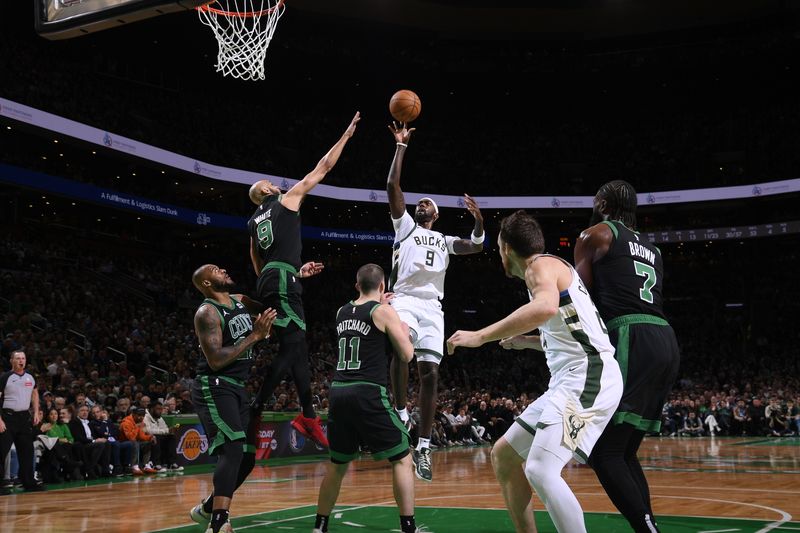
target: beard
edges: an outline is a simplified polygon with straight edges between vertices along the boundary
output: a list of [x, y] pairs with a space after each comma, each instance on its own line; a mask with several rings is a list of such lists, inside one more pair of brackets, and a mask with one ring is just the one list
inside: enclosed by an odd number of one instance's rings
[[216, 282], [212, 282], [212, 289], [216, 292], [230, 292], [236, 285], [232, 280], [230, 281]]
[[589, 225], [590, 227], [600, 223], [600, 222], [604, 222], [605, 218], [597, 209], [593, 209], [592, 215], [590, 219]]
[[433, 214], [426, 211], [415, 211], [415, 214], [414, 218], [417, 223], [421, 225], [430, 222], [433, 218]]

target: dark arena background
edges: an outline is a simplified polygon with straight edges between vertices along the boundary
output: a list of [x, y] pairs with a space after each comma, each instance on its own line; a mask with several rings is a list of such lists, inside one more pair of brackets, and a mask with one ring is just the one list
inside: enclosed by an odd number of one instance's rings
[[[11, 532], [204, 532], [188, 512], [212, 491], [215, 458], [191, 397], [201, 353], [192, 319], [203, 297], [191, 284], [196, 267], [209, 263], [225, 268], [243, 295], [257, 293], [246, 220], [254, 213], [247, 189], [266, 178], [285, 191], [305, 176], [342, 133], [356, 110], [363, 116], [338, 163], [302, 205], [302, 260], [324, 262], [322, 273], [303, 281], [313, 404], [325, 426], [338, 355], [335, 315], [341, 304], [356, 298], [355, 273], [366, 262], [391, 270], [393, 232], [385, 184], [395, 148], [387, 102], [396, 90], [411, 89], [423, 105], [405, 156], [402, 183], [409, 206], [430, 195], [441, 207], [435, 230], [469, 239], [474, 220], [461, 199], [464, 192], [476, 198], [486, 224], [484, 250], [450, 260], [444, 296], [445, 335], [486, 327], [529, 301], [524, 283], [505, 277], [496, 242], [503, 218], [522, 208], [540, 220], [547, 252], [573, 262], [576, 239], [589, 225], [595, 193], [608, 180], [626, 179], [639, 193], [637, 216], [641, 239], [658, 245], [664, 262], [664, 310], [680, 345], [680, 370], [663, 407], [660, 430], [650, 429], [638, 452], [660, 532], [800, 532], [800, 289], [797, 281], [800, 235], [800, 1], [468, 0], [288, 0], [266, 55], [265, 80], [243, 81], [216, 73], [217, 42], [188, 2], [17, 0], [4, 2], [0, 30], [0, 365], [4, 374], [22, 349], [43, 417], [32, 413], [36, 486], [24, 487], [17, 446], [3, 460], [0, 530]], [[549, 372], [542, 351], [507, 351], [494, 342], [445, 356], [440, 368], [431, 483], [416, 482], [416, 523], [422, 532], [514, 532], [493, 467], [491, 448], [526, 407], [548, 388]], [[312, 531], [329, 451], [292, 428], [300, 407], [291, 373], [267, 400], [257, 433], [255, 469], [234, 495], [229, 512], [234, 531]], [[63, 408], [75, 419], [85, 404], [124, 442], [119, 426], [135, 410], [160, 402], [170, 431], [164, 464], [134, 464], [109, 443], [96, 459], [89, 443], [58, 456], [50, 436], [82, 425], [56, 422]], [[350, 469], [330, 519], [330, 531], [399, 531], [390, 466], [365, 451]], [[581, 505], [589, 532], [632, 532], [589, 466], [570, 461], [562, 474]], [[245, 393], [257, 392], [278, 353], [272, 338], [257, 345]], [[51, 32], [44, 11], [47, 5], [88, 12], [86, 20], [69, 20]], [[412, 440], [417, 439], [419, 374], [411, 363], [408, 394]], [[557, 531], [536, 492], [532, 503], [539, 532]], [[139, 7], [150, 17], [137, 21]]]

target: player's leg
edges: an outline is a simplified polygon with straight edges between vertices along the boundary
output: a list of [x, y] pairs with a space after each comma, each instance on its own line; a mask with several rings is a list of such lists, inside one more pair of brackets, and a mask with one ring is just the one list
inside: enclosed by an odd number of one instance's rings
[[[407, 398], [409, 374], [409, 368], [408, 364], [400, 361], [396, 354], [392, 352], [392, 358], [390, 364], [390, 377], [395, 406], [397, 413], [401, 420], [408, 428], [410, 424], [410, 416], [406, 409], [407, 405]], [[408, 297], [394, 300], [390, 303], [397, 312], [399, 317], [409, 328], [411, 342], [416, 346], [419, 336], [418, 331], [420, 330], [416, 315], [417, 311], [414, 307], [413, 304], [416, 299]]]
[[292, 421], [292, 425], [295, 429], [306, 437], [325, 447], [330, 446], [327, 438], [322, 428], [320, 419], [316, 414], [313, 408], [311, 386], [311, 375], [307, 344], [304, 331], [291, 324], [281, 341], [280, 356], [290, 361], [289, 369], [293, 376], [302, 409], [302, 413]]
[[437, 300], [431, 301], [423, 300], [416, 302], [416, 316], [418, 323], [418, 337], [415, 349], [419, 374], [419, 390], [418, 404], [420, 411], [420, 423], [418, 444], [412, 458], [415, 463], [417, 477], [425, 481], [432, 481], [432, 471], [430, 441], [438, 397], [438, 385], [439, 365], [443, 357], [444, 335], [444, 321], [441, 305]]
[[560, 424], [553, 424], [537, 429], [525, 466], [525, 475], [546, 507], [559, 533], [586, 533], [582, 509], [577, 499], [561, 475], [563, 468], [572, 457], [572, 452], [562, 444], [563, 428]]
[[[245, 393], [241, 390], [241, 399], [239, 415], [242, 427], [248, 428], [246, 432], [246, 439], [243, 445], [243, 454], [235, 483], [234, 492], [241, 486], [253, 470], [255, 463], [255, 456], [257, 437], [257, 432], [260, 420], [260, 416], [251, 418], [251, 410], [249, 404], [246, 400]], [[200, 523], [207, 522], [210, 517], [213, 510], [214, 496], [213, 490], [200, 504], [194, 507], [190, 513], [193, 520]]]
[[[532, 502], [532, 490], [523, 470], [524, 459], [503, 436], [494, 445], [491, 452], [491, 460], [495, 475], [499, 483], [508, 510], [517, 533], [536, 533]], [[529, 442], [532, 442], [532, 435], [530, 435]]]
[[400, 360], [396, 353], [392, 352], [390, 367], [390, 375], [394, 404], [399, 415], [404, 424], [408, 423], [409, 419], [409, 415], [406, 409], [407, 403], [409, 368], [408, 364]]
[[610, 423], [605, 429], [592, 451], [589, 462], [610, 499], [636, 532], [649, 532], [658, 531], [652, 526], [651, 513], [649, 507], [649, 496], [646, 500], [643, 490], [648, 485], [639, 465], [638, 473], [634, 473], [636, 460], [634, 451], [633, 457], [626, 457], [626, 453], [638, 447], [633, 445], [642, 439], [635, 439], [636, 429], [628, 423], [616, 424]]
[[524, 411], [498, 440], [493, 447], [491, 454], [492, 464], [517, 533], [535, 533], [536, 529], [531, 498], [532, 494], [531, 486], [525, 475], [523, 464], [529, 454], [536, 433], [535, 429], [544, 408], [549, 403], [550, 391], [547, 391], [531, 404]]
[[320, 487], [315, 522], [314, 533], [324, 533], [328, 531], [328, 523], [331, 512], [338, 498], [342, 481], [346, 473], [349, 466], [349, 462], [337, 462], [334, 458], [328, 464], [325, 476]]
[[241, 386], [229, 383], [223, 379], [199, 375], [192, 390], [192, 399], [209, 441], [209, 454], [214, 454], [218, 456], [213, 478], [213, 498], [210, 498], [211, 506], [211, 514], [207, 513], [201, 504], [192, 509], [190, 515], [193, 520], [202, 523], [207, 519], [209, 523], [205, 533], [215, 533], [232, 531], [229, 521], [230, 503], [236, 488], [241, 464], [244, 456], [246, 420], [242, 420], [241, 415], [246, 405], [244, 391]]
[[397, 504], [400, 517], [400, 528], [403, 533], [415, 533], [416, 527], [414, 512], [414, 477], [412, 460], [407, 448], [399, 455], [388, 459], [392, 463], [393, 477], [393, 491], [395, 500]]
[[[353, 398], [357, 405], [358, 417], [353, 420], [353, 426], [359, 440], [373, 450], [372, 456], [376, 460], [386, 459], [392, 464], [393, 474], [393, 490], [400, 517], [400, 528], [403, 533], [414, 533], [416, 529], [414, 513], [414, 473], [409, 452], [409, 437], [407, 429], [400, 420], [395, 410], [391, 405], [385, 387], [376, 385], [362, 385], [357, 388], [349, 388], [358, 394]], [[338, 436], [338, 429], [331, 436]]]
[[218, 457], [218, 461], [214, 471], [213, 480], [213, 491], [212, 512], [206, 533], [217, 533], [224, 532], [230, 529], [229, 518], [229, 510], [235, 488], [240, 465], [244, 454], [244, 439], [230, 441], [226, 436], [224, 442], [217, 447], [215, 451]]
[[324, 533], [328, 531], [328, 524], [331, 512], [338, 498], [342, 481], [350, 462], [358, 457], [359, 445], [359, 436], [358, 425], [364, 417], [360, 409], [361, 398], [358, 391], [365, 390], [369, 391], [373, 387], [360, 385], [348, 385], [340, 386], [335, 381], [332, 385], [330, 392], [330, 404], [328, 420], [328, 429], [330, 440], [329, 452], [330, 456], [330, 462], [327, 468], [325, 477], [320, 488], [315, 522], [314, 533]]

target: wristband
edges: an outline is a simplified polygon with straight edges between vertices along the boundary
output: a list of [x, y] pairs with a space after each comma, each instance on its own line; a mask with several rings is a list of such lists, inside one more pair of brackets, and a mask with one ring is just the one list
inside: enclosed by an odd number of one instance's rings
[[474, 232], [471, 235], [471, 242], [474, 244], [478, 245], [483, 244], [483, 243], [485, 239], [485, 230], [481, 235], [480, 237], [477, 237]]
[[399, 146], [403, 146], [403, 147], [407, 148], [408, 145], [405, 143], [399, 142], [395, 143]]

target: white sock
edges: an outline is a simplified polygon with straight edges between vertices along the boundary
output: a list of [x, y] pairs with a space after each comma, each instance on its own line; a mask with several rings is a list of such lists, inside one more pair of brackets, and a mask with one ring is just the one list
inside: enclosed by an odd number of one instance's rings
[[420, 437], [418, 440], [418, 444], [416, 448], [417, 451], [421, 451], [424, 448], [430, 448], [430, 438], [424, 438]]
[[561, 444], [563, 429], [561, 424], [554, 424], [542, 429], [538, 428], [525, 465], [525, 475], [546, 507], [550, 516], [559, 532], [580, 533], [586, 533], [583, 512], [577, 499], [561, 475], [563, 468], [572, 456], [571, 452]]
[[407, 408], [403, 407], [405, 408], [399, 409], [396, 408], [396, 411], [401, 421], [404, 423], [408, 422], [410, 417], [407, 411]]

